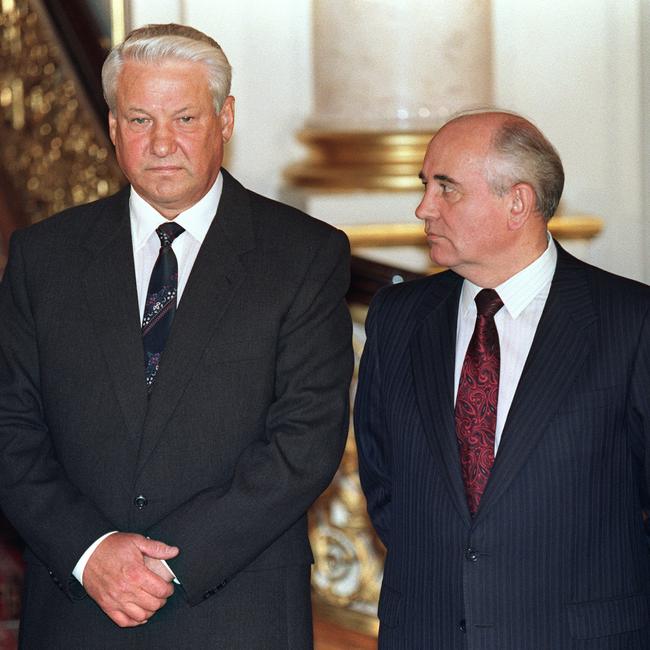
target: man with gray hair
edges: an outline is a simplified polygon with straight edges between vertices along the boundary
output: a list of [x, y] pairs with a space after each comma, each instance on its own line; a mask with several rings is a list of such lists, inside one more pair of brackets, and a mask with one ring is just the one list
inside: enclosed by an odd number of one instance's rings
[[311, 647], [310, 562], [306, 510], [331, 480], [340, 459], [347, 434], [348, 386], [352, 368], [350, 319], [344, 300], [349, 278], [349, 245], [343, 233], [298, 211], [245, 189], [221, 167], [224, 147], [233, 133], [234, 99], [230, 94], [230, 66], [218, 43], [195, 29], [177, 25], [152, 25], [134, 31], [108, 55], [102, 75], [109, 116], [110, 137], [129, 186], [110, 198], [68, 210], [14, 235], [0, 297], [0, 504], [27, 544], [24, 606], [20, 634], [21, 647], [33, 649], [153, 648], [302, 649]]
[[546, 227], [560, 200], [565, 177], [559, 155], [536, 127], [518, 115], [496, 111], [461, 115], [445, 124], [430, 142], [420, 174], [425, 192], [415, 214], [423, 221], [432, 261], [451, 270], [430, 277], [388, 288], [377, 295], [370, 308], [355, 407], [355, 422], [361, 477], [372, 522], [388, 550], [379, 607], [381, 649], [508, 650], [638, 650], [650, 648], [650, 557], [643, 527], [643, 510], [650, 502], [650, 287], [589, 266], [567, 253], [550, 236]]

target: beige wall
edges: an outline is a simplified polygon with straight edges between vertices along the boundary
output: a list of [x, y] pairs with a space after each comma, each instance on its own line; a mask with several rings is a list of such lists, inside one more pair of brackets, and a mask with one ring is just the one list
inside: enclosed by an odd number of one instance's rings
[[[568, 173], [563, 205], [564, 213], [593, 213], [605, 218], [606, 230], [590, 249], [590, 261], [613, 271], [650, 282], [650, 190], [645, 180], [650, 170], [650, 93], [644, 90], [649, 84], [650, 37], [648, 0], [493, 0], [494, 76], [496, 103], [523, 113], [541, 126], [559, 150]], [[148, 22], [183, 21], [205, 30], [222, 44], [234, 67], [233, 92], [237, 99], [236, 135], [230, 149], [228, 168], [251, 188], [271, 196], [280, 196], [283, 168], [303, 155], [292, 134], [302, 126], [312, 110], [310, 0], [275, 0], [266, 4], [253, 0], [157, 0], [130, 0], [133, 26]]]
[[643, 235], [648, 217], [643, 205], [641, 82], [640, 2], [633, 0], [581, 0], [537, 2], [533, 1], [493, 0], [494, 22], [496, 100], [532, 117], [556, 145], [564, 162], [567, 179], [563, 202], [564, 213], [588, 212], [604, 216], [607, 230], [591, 247], [591, 261], [620, 273], [649, 281], [648, 254]]
[[643, 231], [639, 233], [642, 238], [645, 253], [644, 260], [644, 278], [646, 282], [650, 283], [650, 0], [641, 0], [641, 43], [640, 54], [642, 69], [642, 99], [641, 103], [642, 119], [642, 146], [644, 152], [642, 170], [642, 176], [644, 185], [643, 202]]

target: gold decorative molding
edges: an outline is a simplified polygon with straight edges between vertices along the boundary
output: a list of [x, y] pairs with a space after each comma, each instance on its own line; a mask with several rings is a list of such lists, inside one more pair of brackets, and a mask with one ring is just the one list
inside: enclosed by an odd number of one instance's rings
[[339, 624], [367, 634], [377, 634], [376, 610], [379, 596], [385, 551], [375, 534], [367, 516], [365, 499], [359, 482], [356, 447], [350, 431], [342, 464], [329, 488], [312, 507], [310, 513], [310, 538], [315, 560], [312, 572], [312, 584], [315, 605], [322, 616]]
[[604, 221], [602, 218], [590, 215], [569, 215], [565, 216], [555, 216], [549, 222], [549, 229], [552, 235], [558, 239], [568, 239], [573, 240], [582, 239], [587, 240], [592, 239], [601, 233], [604, 227]]
[[127, 8], [125, 5], [125, 0], [110, 0], [111, 35], [111, 45], [116, 45], [124, 40], [126, 35], [127, 15]]
[[77, 84], [70, 64], [57, 42], [43, 6], [38, 0], [2, 0], [0, 18], [0, 135], [3, 144], [0, 150], [0, 166], [3, 176], [20, 200], [22, 210], [30, 222], [38, 221], [67, 207], [97, 199], [115, 192], [124, 180], [112, 154], [112, 146], [105, 134], [103, 126], [97, 122], [82, 89]]
[[[395, 223], [387, 224], [360, 224], [340, 226], [349, 237], [352, 248], [400, 246], [427, 246], [423, 231], [423, 225], [418, 222], [400, 224]], [[559, 239], [581, 239], [588, 240], [593, 238], [602, 232], [604, 223], [602, 219], [594, 216], [582, 215], [578, 216], [557, 216], [552, 218], [549, 223], [549, 229], [553, 236]]]
[[[359, 482], [356, 445], [351, 427], [342, 462], [331, 484], [310, 509], [310, 523], [309, 534], [315, 560], [312, 571], [313, 602], [318, 615], [343, 627], [376, 636], [378, 629], [378, 621], [376, 616], [385, 552], [371, 525], [367, 514], [366, 501]], [[352, 398], [356, 387], [358, 365], [365, 340], [363, 325], [368, 308], [360, 305], [352, 305], [351, 310], [354, 324], [353, 341], [355, 356], [355, 371], [351, 388]]]
[[338, 626], [364, 634], [377, 637], [379, 629], [379, 619], [375, 616], [370, 616], [332, 605], [317, 599], [313, 603], [315, 614], [320, 618], [337, 624]]
[[412, 191], [422, 188], [418, 177], [426, 147], [432, 136], [431, 132], [396, 131], [386, 132], [336, 132], [308, 129], [298, 133], [298, 138], [309, 150], [308, 160], [292, 165], [285, 172], [285, 177], [292, 186], [331, 191], [367, 190], [382, 191]]

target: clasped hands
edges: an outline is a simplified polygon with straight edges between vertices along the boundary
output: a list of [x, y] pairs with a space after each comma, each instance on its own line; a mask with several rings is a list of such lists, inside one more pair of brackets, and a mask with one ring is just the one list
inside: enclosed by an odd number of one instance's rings
[[84, 588], [111, 620], [121, 627], [133, 627], [147, 622], [166, 602], [173, 592], [173, 575], [161, 561], [170, 559], [178, 555], [179, 548], [133, 533], [114, 533], [104, 539], [97, 547], [86, 564], [83, 575]]

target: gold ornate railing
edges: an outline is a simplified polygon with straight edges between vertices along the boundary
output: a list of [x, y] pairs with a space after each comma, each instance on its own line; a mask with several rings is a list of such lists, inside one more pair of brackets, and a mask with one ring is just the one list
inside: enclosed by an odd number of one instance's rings
[[0, 131], [2, 139], [0, 150], [0, 190], [20, 198], [16, 222], [34, 222], [66, 207], [100, 198], [116, 191], [123, 179], [112, 154], [112, 148], [105, 134], [105, 129], [77, 77], [71, 60], [58, 42], [54, 26], [40, 0], [2, 0], [0, 18]]

